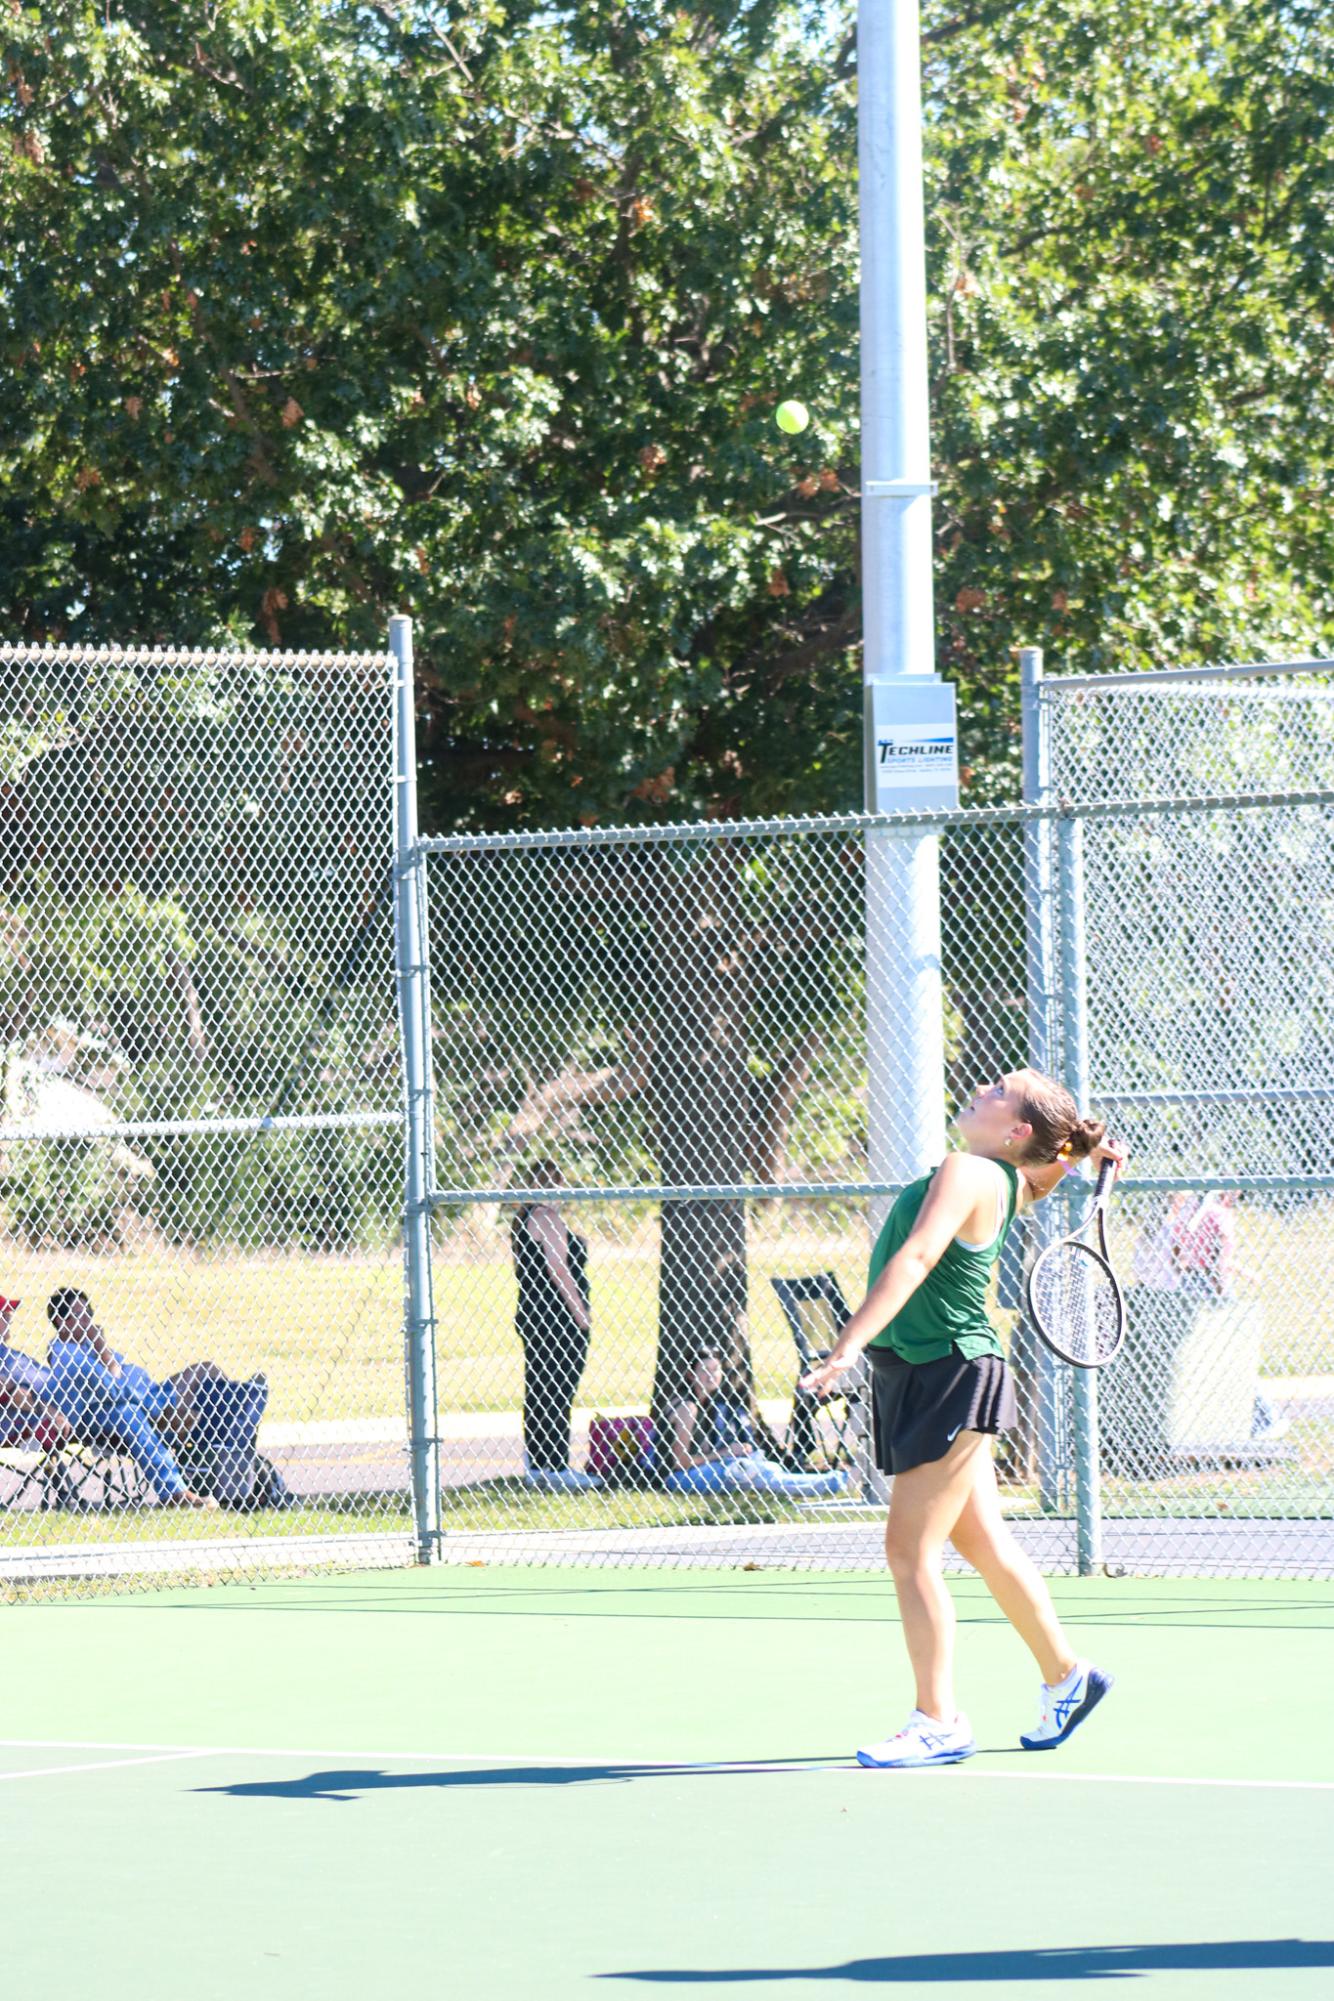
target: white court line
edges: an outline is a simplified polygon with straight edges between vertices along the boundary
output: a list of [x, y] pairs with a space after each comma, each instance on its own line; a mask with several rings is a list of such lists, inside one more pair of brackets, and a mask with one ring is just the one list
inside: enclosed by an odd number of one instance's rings
[[[153, 1755], [35, 1768], [17, 1771], [0, 1771], [0, 1783], [62, 1775], [88, 1773], [176, 1761], [210, 1755], [195, 1749], [158, 1752]], [[26, 1748], [62, 1748], [54, 1745], [41, 1746], [34, 1744]], [[95, 1748], [113, 1748], [108, 1745]]]
[[[603, 1755], [578, 1757], [479, 1750], [455, 1753], [436, 1750], [404, 1751], [217, 1746], [182, 1747], [148, 1743], [114, 1743], [97, 1740], [0, 1739], [0, 1749], [98, 1750], [161, 1754], [161, 1760], [226, 1757], [284, 1760], [323, 1760], [345, 1770], [350, 1760], [371, 1764], [502, 1765], [529, 1766], [560, 1770], [604, 1767], [612, 1771], [678, 1773], [683, 1776], [706, 1771], [753, 1773], [823, 1769], [858, 1770], [850, 1760], [817, 1757], [799, 1762], [712, 1759], [658, 1760], [645, 1757], [609, 1758]], [[990, 1771], [967, 1760], [962, 1767], [967, 1778], [997, 1782], [1040, 1783], [1054, 1782], [1235, 1789], [1334, 1791], [1334, 1782], [1066, 1772], [1059, 1770]], [[928, 1767], [897, 1774], [896, 1778], [928, 1779], [933, 1775]], [[150, 1755], [115, 1761], [131, 1764], [159, 1761]], [[92, 1765], [52, 1768], [48, 1770], [96, 1770], [110, 1767]], [[0, 1777], [43, 1777], [41, 1770], [16, 1774], [0, 1773]]]
[[[971, 1761], [966, 1761], [968, 1777], [973, 1780], [1036, 1782], [1043, 1783], [1066, 1782], [1184, 1787], [1301, 1790], [1334, 1793], [1334, 1781], [1302, 1781], [1232, 1778], [1195, 1778], [1169, 1775], [1089, 1774], [1046, 1769], [1034, 1772], [996, 1771], [974, 1768]], [[921, 1770], [915, 1775], [927, 1777], [927, 1771]]]

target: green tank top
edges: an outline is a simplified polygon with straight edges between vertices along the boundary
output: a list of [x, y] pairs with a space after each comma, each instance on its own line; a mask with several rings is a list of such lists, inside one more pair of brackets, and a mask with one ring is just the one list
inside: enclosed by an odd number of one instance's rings
[[[985, 1310], [992, 1269], [999, 1257], [1016, 1212], [1019, 1176], [1010, 1162], [999, 1162], [1009, 1182], [1005, 1219], [994, 1241], [979, 1249], [969, 1248], [955, 1239], [898, 1314], [869, 1344], [872, 1349], [891, 1350], [907, 1362], [922, 1363], [942, 1359], [954, 1351], [968, 1359], [1004, 1352]], [[872, 1251], [868, 1283], [872, 1286], [911, 1233], [936, 1170], [906, 1187], [898, 1196]]]

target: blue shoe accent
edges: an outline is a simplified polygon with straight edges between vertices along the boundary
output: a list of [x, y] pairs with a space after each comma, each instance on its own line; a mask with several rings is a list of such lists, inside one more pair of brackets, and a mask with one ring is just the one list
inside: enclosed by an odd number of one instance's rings
[[1043, 1751], [1055, 1748], [1065, 1741], [1098, 1704], [1115, 1683], [1115, 1677], [1093, 1667], [1087, 1677], [1084, 1697], [1063, 1720], [1059, 1734], [1053, 1737], [1037, 1740], [1021, 1735], [1020, 1743], [1028, 1751]]

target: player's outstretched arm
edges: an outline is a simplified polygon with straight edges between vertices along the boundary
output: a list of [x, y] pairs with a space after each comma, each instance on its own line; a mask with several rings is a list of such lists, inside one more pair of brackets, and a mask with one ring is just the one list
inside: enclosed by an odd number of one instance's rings
[[963, 1229], [978, 1203], [980, 1162], [963, 1152], [948, 1155], [935, 1176], [909, 1236], [878, 1277], [864, 1300], [845, 1324], [829, 1356], [801, 1379], [801, 1389], [821, 1393], [857, 1361], [864, 1348], [893, 1320], [938, 1261], [953, 1238]]

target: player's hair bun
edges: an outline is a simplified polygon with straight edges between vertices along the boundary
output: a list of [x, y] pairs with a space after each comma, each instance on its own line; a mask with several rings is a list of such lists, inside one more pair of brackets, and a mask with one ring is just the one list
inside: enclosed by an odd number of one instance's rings
[[1068, 1158], [1078, 1161], [1087, 1158], [1103, 1139], [1107, 1130], [1106, 1122], [1099, 1119], [1085, 1118], [1080, 1120], [1066, 1138], [1063, 1150]]
[[1016, 1073], [1014, 1081], [1016, 1097], [1022, 1117], [1031, 1125], [1033, 1136], [1024, 1157], [1036, 1164], [1048, 1164], [1057, 1160], [1076, 1161], [1085, 1159], [1103, 1139], [1107, 1127], [1103, 1120], [1080, 1117], [1077, 1104], [1067, 1089], [1055, 1080], [1030, 1068]]

